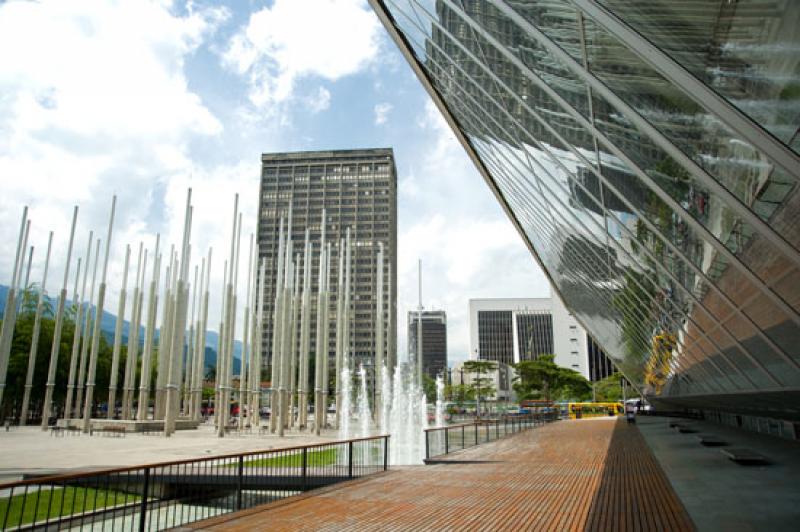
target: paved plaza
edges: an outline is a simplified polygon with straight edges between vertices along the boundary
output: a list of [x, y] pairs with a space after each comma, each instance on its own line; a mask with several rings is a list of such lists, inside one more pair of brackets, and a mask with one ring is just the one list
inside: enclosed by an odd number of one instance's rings
[[336, 431], [327, 431], [318, 437], [309, 432], [288, 431], [283, 438], [270, 434], [244, 434], [232, 433], [223, 438], [218, 438], [212, 424], [203, 424], [196, 430], [179, 431], [167, 439], [160, 433], [146, 434], [130, 433], [123, 437], [104, 435], [68, 434], [60, 436], [53, 436], [37, 427], [16, 427], [7, 432], [0, 430], [0, 479], [7, 481], [18, 479], [24, 473], [64, 472], [71, 470], [129, 466], [226, 454], [318, 443], [337, 439]]
[[450, 455], [446, 463], [402, 468], [239, 513], [194, 524], [188, 530], [332, 530], [693, 530], [692, 522], [636, 427], [628, 426], [621, 420], [603, 418], [594, 420], [562, 421]]

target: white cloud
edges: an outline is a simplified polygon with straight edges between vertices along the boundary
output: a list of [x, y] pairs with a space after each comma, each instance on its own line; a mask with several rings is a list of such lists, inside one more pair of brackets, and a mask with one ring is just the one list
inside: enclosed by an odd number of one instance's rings
[[[112, 193], [119, 194], [109, 278], [112, 301], [119, 288], [125, 244], [152, 243], [155, 232], [169, 226], [181, 226], [182, 211], [175, 220], [163, 206], [163, 190], [171, 187], [176, 176], [191, 174], [190, 143], [197, 139], [217, 137], [223, 126], [189, 87], [184, 72], [184, 63], [228, 17], [226, 9], [196, 9], [188, 3], [180, 16], [169, 2], [124, 1], [112, 3], [90, 0], [67, 2], [53, 0], [34, 3], [12, 2], [0, 5], [0, 183], [4, 192], [0, 198], [0, 271], [10, 272], [21, 205], [31, 204], [32, 241], [41, 260], [48, 231], [56, 230], [49, 291], [55, 293], [61, 282], [73, 204], [81, 205], [73, 260], [84, 254], [88, 229], [104, 235]], [[33, 278], [37, 278], [43, 261], [35, 260]]]
[[296, 82], [301, 78], [314, 76], [333, 81], [362, 70], [376, 59], [382, 30], [376, 17], [363, 0], [276, 0], [271, 7], [266, 7], [252, 14], [246, 26], [232, 38], [223, 56], [224, 64], [237, 73], [248, 77], [250, 84], [249, 98], [254, 105], [264, 108], [292, 99]]
[[519, 235], [468, 158], [431, 100], [417, 119], [426, 148], [425, 155], [409, 169], [403, 169], [399, 184], [398, 319], [398, 351], [403, 358], [407, 349], [406, 328], [407, 311], [417, 307], [417, 259], [423, 260], [423, 303], [427, 308], [446, 309], [448, 320], [448, 362], [452, 364], [467, 357], [469, 349], [468, 299], [483, 297], [548, 297], [550, 289], [548, 281], [535, 263]]
[[379, 103], [374, 106], [375, 120], [375, 125], [380, 125], [385, 124], [388, 120], [388, 116], [393, 108], [392, 104], [385, 102], [383, 103]]
[[312, 113], [320, 112], [329, 108], [330, 107], [331, 95], [327, 89], [323, 87], [319, 87], [316, 93], [306, 99], [306, 105]]

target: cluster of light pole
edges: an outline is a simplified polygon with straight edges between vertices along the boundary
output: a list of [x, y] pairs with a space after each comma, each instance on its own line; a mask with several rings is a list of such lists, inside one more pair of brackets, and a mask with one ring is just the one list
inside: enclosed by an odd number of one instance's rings
[[[160, 238], [157, 234], [153, 254], [140, 242], [134, 270], [130, 245], [126, 246], [114, 335], [109, 383], [108, 418], [115, 418], [118, 399], [121, 405], [120, 419], [145, 421], [150, 419], [151, 375], [154, 354], [158, 352], [155, 398], [152, 420], [162, 420], [165, 436], [174, 433], [178, 417], [199, 420], [202, 415], [202, 397], [212, 249], [203, 258], [199, 276], [195, 265], [194, 282], [190, 281], [192, 208], [190, 188], [187, 195], [182, 242], [179, 250], [172, 248], [168, 256], [163, 293], [160, 289], [162, 256], [159, 251]], [[54, 330], [46, 383], [41, 426], [45, 430], [53, 414], [53, 400], [65, 313], [72, 306], [75, 325], [62, 418], [86, 432], [91, 428], [107, 283], [107, 277], [116, 207], [116, 195], [112, 203], [100, 269], [102, 241], [90, 230], [85, 256], [77, 259], [72, 300], [68, 300], [68, 287], [79, 207], [74, 208], [62, 285], [56, 303]], [[32, 245], [25, 261], [30, 225], [26, 206], [23, 212], [0, 338], [0, 406], [3, 398], [21, 291], [28, 286], [33, 250]], [[260, 393], [260, 341], [255, 341], [262, 328], [254, 322], [262, 314], [246, 310], [246, 319], [250, 322], [245, 332], [246, 358], [241, 365], [252, 368], [251, 378], [242, 382], [239, 392], [251, 412], [258, 412]], [[27, 423], [50, 265], [53, 236], [50, 232], [35, 314], [22, 403], [19, 414], [21, 424]], [[235, 321], [235, 273], [225, 290], [225, 328], [221, 334], [218, 370], [220, 388], [229, 394]], [[130, 300], [130, 328], [122, 381], [118, 382], [123, 343], [123, 324]], [[241, 217], [237, 212], [234, 244], [238, 255], [238, 241], [241, 231]], [[152, 273], [148, 286], [146, 276], [149, 257], [152, 262]], [[251, 250], [250, 275], [256, 274]], [[139, 364], [141, 368], [137, 395], [136, 375]], [[133, 277], [133, 289], [129, 292], [129, 277]], [[263, 287], [264, 270], [262, 266], [260, 283]], [[162, 320], [158, 328], [159, 304]], [[217, 422], [228, 422], [223, 415]]]
[[[140, 242], [134, 259], [131, 246], [126, 244], [114, 335], [108, 394], [108, 419], [116, 418], [116, 403], [121, 403], [121, 420], [161, 420], [166, 437], [174, 433], [178, 419], [201, 420], [212, 254], [211, 247], [190, 278], [192, 209], [190, 188], [187, 195], [181, 244], [162, 256], [158, 234], [152, 252]], [[292, 211], [286, 220], [281, 219], [276, 272], [272, 346], [270, 430], [282, 436], [287, 428], [311, 429], [318, 435], [327, 423], [326, 406], [328, 402], [331, 274], [332, 243], [326, 241], [326, 214], [323, 209], [320, 231], [316, 302], [312, 293], [313, 247], [307, 228], [302, 251], [295, 254], [292, 238]], [[107, 278], [117, 196], [113, 196], [105, 243], [90, 230], [85, 255], [77, 260], [71, 304], [68, 299], [68, 286], [79, 207], [74, 208], [63, 281], [56, 305], [54, 336], [50, 356], [41, 426], [45, 430], [51, 417], [64, 318], [70, 304], [74, 311], [75, 325], [62, 418], [86, 432], [91, 428], [103, 312], [107, 289]], [[230, 424], [230, 404], [237, 392], [240, 411], [239, 427], [259, 425], [266, 266], [250, 234], [244, 313], [239, 318], [238, 283], [242, 221], [237, 194], [234, 200], [230, 252], [224, 268], [215, 391], [215, 420], [219, 437]], [[335, 321], [335, 382], [336, 426], [340, 421], [342, 398], [341, 370], [351, 365], [351, 320], [352, 241], [349, 227], [339, 242], [337, 299]], [[23, 212], [0, 338], [0, 406], [2, 402], [21, 289], [27, 287], [34, 247], [25, 259], [30, 225], [27, 206]], [[375, 412], [380, 412], [383, 366], [395, 362], [384, 357], [384, 248], [378, 242], [375, 326]], [[53, 237], [50, 233], [35, 315], [20, 420], [27, 422]], [[232, 384], [237, 318], [243, 321], [241, 374], [238, 390]], [[123, 346], [123, 321], [130, 306], [130, 326], [122, 382], [118, 382]], [[314, 384], [309, 379], [313, 333], [315, 337]], [[314, 404], [313, 427], [308, 420], [308, 401], [312, 392]], [[316, 303], [316, 331], [311, 330], [311, 311]], [[151, 390], [151, 373], [155, 364], [155, 390]], [[165, 265], [164, 286], [161, 290], [162, 259]], [[98, 281], [101, 246], [104, 252]], [[148, 259], [152, 267], [148, 282]], [[137, 390], [137, 367], [141, 367]]]

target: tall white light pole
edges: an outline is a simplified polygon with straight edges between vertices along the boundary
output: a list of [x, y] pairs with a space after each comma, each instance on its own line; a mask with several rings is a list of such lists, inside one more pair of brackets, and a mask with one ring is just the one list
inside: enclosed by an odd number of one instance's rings
[[3, 394], [6, 384], [6, 380], [11, 348], [16, 320], [16, 292], [17, 278], [20, 272], [19, 258], [24, 252], [25, 247], [23, 243], [27, 221], [28, 206], [24, 206], [15, 257], [12, 278], [7, 295], [4, 318], [0, 332], [0, 406], [2, 406]]
[[52, 405], [55, 382], [63, 325], [63, 320], [67, 295], [67, 287], [78, 212], [78, 207], [75, 205], [72, 221], [63, 281], [56, 312], [55, 322], [48, 373], [41, 425], [42, 430], [46, 430], [52, 413]]
[[116, 204], [116, 194], [112, 198], [112, 205], [108, 228], [104, 258], [104, 262], [101, 280], [99, 287], [92, 347], [88, 371], [83, 422], [83, 433], [89, 432], [91, 417], [97, 365], [97, 361], [99, 352], [99, 343], [102, 332], [102, 320], [106, 288], [107, 270], [112, 239], [113, 226]]
[[[246, 286], [246, 298], [245, 302], [242, 345], [242, 352], [240, 370], [239, 402], [240, 416], [239, 428], [244, 430], [244, 423], [245, 407], [247, 404], [249, 411], [248, 394], [248, 372], [252, 372], [251, 352], [252, 348], [249, 337], [250, 329], [250, 324], [251, 287], [253, 272], [253, 249], [254, 237], [251, 232], [249, 244], [248, 272]], [[250, 423], [250, 413], [248, 410], [248, 426]]]
[[190, 252], [189, 242], [191, 233], [192, 215], [191, 197], [192, 191], [190, 187], [187, 192], [182, 245], [178, 268], [178, 279], [174, 299], [174, 308], [169, 366], [166, 390], [166, 397], [164, 431], [165, 436], [169, 437], [174, 433], [178, 414], [180, 407], [180, 397], [179, 388], [181, 381], [183, 356], [188, 304], [188, 293], [187, 280], [189, 272]]
[[90, 293], [84, 318], [83, 331], [83, 342], [81, 348], [77, 379], [77, 391], [75, 405], [75, 418], [81, 418], [84, 391], [84, 387], [86, 380], [86, 373], [87, 359], [89, 355], [89, 348], [92, 342], [94, 329], [93, 324], [97, 317], [96, 308], [93, 304], [94, 298], [94, 291], [96, 284], [97, 265], [99, 264], [100, 256], [101, 239], [97, 238], [96, 243], [93, 265], [92, 282], [90, 288]]
[[[140, 242], [138, 252], [137, 264], [132, 297], [131, 319], [130, 324], [126, 358], [122, 384], [123, 392], [121, 404], [121, 418], [126, 420], [131, 419], [131, 412], [133, 389], [133, 385], [131, 382], [132, 376], [135, 372], [135, 363], [138, 357], [141, 316], [140, 293], [141, 288], [140, 284], [140, 280], [143, 276], [143, 269], [147, 267], [143, 262], [146, 253], [142, 242]], [[117, 379], [112, 375], [112, 382]]]
[[344, 339], [343, 335], [344, 319], [344, 296], [345, 290], [344, 286], [345, 266], [345, 242], [344, 238], [340, 238], [338, 254], [339, 261], [338, 268], [337, 300], [336, 313], [335, 373], [335, 399], [336, 409], [335, 420], [337, 430], [340, 424], [340, 416], [342, 400], [342, 388], [341, 377], [344, 360]]
[[258, 285], [259, 289], [257, 298], [258, 304], [258, 308], [253, 331], [253, 344], [257, 349], [254, 355], [255, 368], [251, 375], [252, 382], [251, 395], [252, 404], [251, 410], [255, 415], [256, 429], [260, 426], [261, 383], [261, 376], [263, 349], [262, 339], [264, 318], [263, 305], [264, 298], [266, 271], [266, 261], [261, 261], [260, 268]]
[[301, 308], [300, 341], [300, 356], [298, 382], [299, 408], [299, 418], [298, 422], [299, 428], [304, 429], [307, 424], [308, 398], [308, 372], [310, 341], [310, 285], [311, 279], [310, 232], [307, 227], [305, 234], [303, 268], [303, 282]]
[[148, 311], [145, 328], [145, 340], [142, 359], [141, 373], [138, 402], [137, 419], [141, 421], [146, 420], [148, 416], [150, 397], [151, 370], [153, 346], [158, 305], [158, 292], [160, 280], [160, 268], [162, 257], [159, 253], [160, 235], [157, 233], [154, 254], [153, 271], [148, 294]]
[[33, 386], [33, 379], [36, 359], [38, 352], [38, 343], [41, 326], [41, 318], [44, 306], [47, 277], [52, 246], [53, 232], [49, 233], [44, 270], [35, 312], [34, 325], [32, 333], [28, 364], [22, 404], [20, 412], [20, 425], [26, 425], [27, 421], [31, 391]]
[[275, 302], [273, 318], [270, 377], [270, 432], [275, 433], [279, 408], [279, 393], [278, 382], [280, 378], [280, 360], [279, 352], [282, 348], [281, 325], [283, 314], [282, 308], [283, 296], [283, 277], [285, 240], [284, 239], [284, 221], [281, 217], [279, 224], [279, 240], [276, 272], [273, 283], [275, 287]]
[[93, 240], [93, 232], [90, 230], [87, 248], [86, 257], [86, 261], [80, 295], [78, 299], [77, 283], [80, 276], [81, 264], [81, 258], [78, 262], [73, 302], [76, 307], [76, 312], [74, 322], [74, 332], [66, 397], [64, 406], [63, 417], [65, 420], [70, 419], [73, 414], [73, 397], [75, 389], [78, 360], [81, 341], [84, 300]]
[[110, 372], [108, 404], [107, 415], [108, 419], [113, 419], [116, 407], [116, 398], [120, 352], [121, 350], [122, 332], [125, 313], [127, 292], [127, 282], [130, 257], [130, 245], [126, 245], [126, 250], [123, 269], [123, 275], [119, 298], [115, 327], [114, 342], [112, 354], [112, 363]]
[[375, 337], [375, 361], [374, 365], [375, 397], [376, 398], [374, 406], [375, 417], [379, 429], [384, 428], [380, 426], [383, 399], [382, 395], [384, 358], [384, 329], [383, 308], [384, 304], [383, 299], [383, 266], [384, 260], [383, 243], [378, 241], [378, 250], [376, 263], [377, 272], [375, 328], [376, 332]]

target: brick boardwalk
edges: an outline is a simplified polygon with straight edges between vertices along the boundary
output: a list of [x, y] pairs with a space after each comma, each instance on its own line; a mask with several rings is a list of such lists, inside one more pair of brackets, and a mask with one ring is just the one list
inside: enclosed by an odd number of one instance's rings
[[592, 419], [559, 422], [448, 456], [451, 463], [398, 469], [374, 476], [307, 493], [300, 497], [194, 524], [191, 529], [204, 530], [469, 530], [694, 530], [689, 517], [635, 426], [627, 426], [623, 419]]

